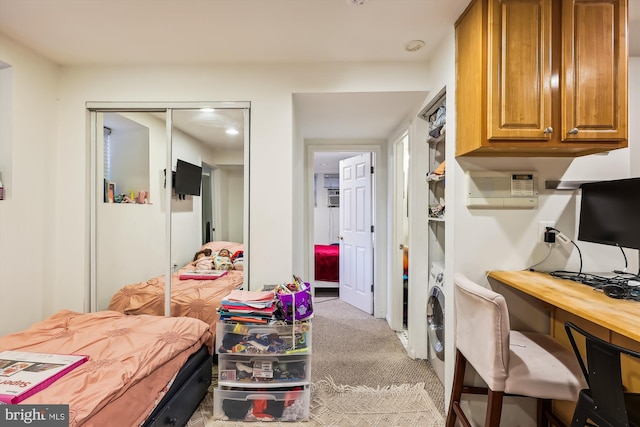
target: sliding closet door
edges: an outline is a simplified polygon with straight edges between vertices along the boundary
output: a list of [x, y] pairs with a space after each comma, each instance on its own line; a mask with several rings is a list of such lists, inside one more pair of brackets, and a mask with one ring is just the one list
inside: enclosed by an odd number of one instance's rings
[[128, 284], [142, 282], [164, 275], [167, 270], [167, 237], [168, 207], [166, 201], [165, 178], [164, 173], [167, 163], [167, 153], [166, 112], [96, 112], [95, 177], [95, 205], [94, 242], [95, 264], [92, 270], [95, 274], [95, 289], [93, 295], [93, 310], [107, 310], [112, 296], [119, 289]]
[[[120, 109], [112, 104], [90, 108], [92, 134], [91, 177], [92, 183], [91, 220], [91, 276], [89, 304], [92, 311], [108, 309], [113, 294], [127, 285], [144, 283], [169, 285], [172, 281], [165, 279], [187, 265], [201, 246], [206, 233], [202, 211], [215, 211], [215, 224], [209, 225], [217, 239], [245, 243], [245, 284], [248, 288], [249, 181], [248, 177], [249, 103], [192, 103], [147, 107], [124, 103]], [[183, 194], [175, 188], [175, 174], [178, 162], [203, 169], [213, 186], [196, 185], [198, 190]], [[159, 311], [169, 316], [169, 292], [165, 292], [163, 306]], [[210, 192], [203, 198], [203, 188]], [[202, 207], [203, 200], [212, 206]]]

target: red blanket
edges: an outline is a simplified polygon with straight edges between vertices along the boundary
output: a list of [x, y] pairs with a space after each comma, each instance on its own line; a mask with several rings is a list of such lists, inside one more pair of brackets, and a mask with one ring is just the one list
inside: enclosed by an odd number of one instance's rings
[[339, 245], [315, 245], [315, 280], [320, 281], [339, 282], [339, 253], [340, 249]]

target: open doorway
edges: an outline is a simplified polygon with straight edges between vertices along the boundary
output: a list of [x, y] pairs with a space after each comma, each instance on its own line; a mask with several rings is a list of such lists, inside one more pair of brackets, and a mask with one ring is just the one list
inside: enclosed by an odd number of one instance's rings
[[340, 197], [339, 190], [340, 184], [339, 161], [360, 154], [356, 152], [314, 152], [313, 157], [314, 196], [313, 217], [313, 242], [314, 248], [313, 267], [313, 288], [339, 288], [339, 269]]
[[[374, 287], [375, 279], [374, 270], [375, 262], [372, 249], [375, 241], [375, 228], [368, 225], [364, 238], [370, 248], [366, 259], [353, 259], [353, 247], [350, 243], [350, 236], [355, 235], [342, 222], [353, 204], [344, 200], [356, 200], [355, 196], [347, 199], [351, 191], [350, 187], [345, 187], [344, 176], [341, 177], [340, 168], [367, 157], [369, 163], [376, 155], [366, 148], [346, 147], [342, 149], [354, 151], [330, 151], [310, 147], [310, 154], [312, 161], [312, 183], [313, 205], [311, 210], [313, 219], [309, 222], [310, 248], [308, 262], [311, 282], [316, 293], [327, 294], [328, 290], [342, 299], [341, 286], [347, 302], [370, 314], [374, 314]], [[368, 206], [368, 221], [373, 223], [373, 193], [370, 189], [365, 199], [356, 202]], [[374, 168], [370, 164], [367, 168], [367, 174], [372, 174]], [[350, 189], [344, 194], [340, 194], [343, 188]], [[374, 178], [369, 175], [370, 187]], [[358, 266], [361, 260], [364, 268]], [[362, 212], [362, 208], [357, 209]]]
[[406, 131], [393, 145], [392, 190], [391, 194], [392, 202], [392, 247], [390, 261], [390, 269], [394, 290], [401, 282], [402, 292], [391, 292], [391, 312], [389, 316], [391, 329], [396, 330], [404, 346], [408, 347], [409, 301], [409, 268], [408, 263], [409, 255], [409, 135]]

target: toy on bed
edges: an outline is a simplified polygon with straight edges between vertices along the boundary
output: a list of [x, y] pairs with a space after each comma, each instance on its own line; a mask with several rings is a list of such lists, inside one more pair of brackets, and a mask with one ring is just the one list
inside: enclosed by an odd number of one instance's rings
[[193, 261], [197, 270], [212, 270], [214, 266], [213, 261], [211, 257], [212, 254], [212, 250], [208, 248], [203, 249], [198, 251], [195, 255]]
[[213, 259], [214, 263], [214, 270], [230, 270], [234, 269], [234, 265], [231, 259], [232, 254], [229, 249], [224, 248], [219, 250], [216, 254]]

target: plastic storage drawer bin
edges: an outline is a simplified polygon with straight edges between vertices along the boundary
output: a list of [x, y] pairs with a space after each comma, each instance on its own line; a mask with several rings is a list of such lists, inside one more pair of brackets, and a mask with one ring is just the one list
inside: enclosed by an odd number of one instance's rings
[[218, 322], [216, 329], [216, 353], [221, 354], [231, 353], [236, 354], [278, 354], [282, 355], [303, 354], [311, 354], [311, 323], [307, 322], [290, 325], [251, 325], [236, 323]]
[[219, 385], [238, 387], [262, 387], [266, 385], [290, 386], [308, 384], [311, 378], [311, 360], [309, 355], [255, 355], [223, 354], [218, 357], [218, 371]]
[[310, 390], [308, 386], [285, 389], [281, 388], [254, 390], [239, 389], [227, 390], [219, 387], [214, 390], [214, 403], [213, 418], [221, 420], [250, 421], [307, 421], [309, 417], [310, 397]]

